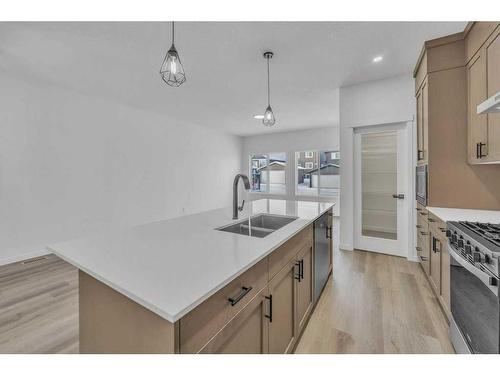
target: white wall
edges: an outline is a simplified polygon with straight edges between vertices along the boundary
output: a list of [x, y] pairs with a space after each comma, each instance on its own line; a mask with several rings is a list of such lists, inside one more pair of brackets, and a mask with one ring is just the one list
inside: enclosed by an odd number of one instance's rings
[[402, 76], [340, 88], [340, 141], [341, 163], [341, 179], [340, 240], [340, 246], [344, 249], [353, 249], [354, 208], [353, 195], [354, 190], [353, 159], [353, 128], [358, 127], [412, 121], [415, 113], [414, 84], [413, 77], [409, 74]]
[[[242, 173], [249, 174], [249, 155], [255, 153], [285, 152], [287, 157], [286, 178], [287, 191], [285, 195], [272, 196], [281, 199], [296, 199], [295, 192], [295, 151], [317, 150], [324, 151], [337, 151], [339, 148], [339, 129], [336, 125], [330, 127], [297, 131], [274, 133], [243, 137], [242, 157], [241, 158], [242, 162], [241, 167]], [[257, 193], [245, 193], [248, 199], [257, 199], [263, 196]], [[310, 197], [302, 196], [299, 199], [317, 200], [317, 196]]]
[[241, 138], [213, 131], [205, 127], [181, 122], [165, 116], [139, 110], [112, 102], [91, 97], [40, 82], [34, 83], [0, 72], [0, 264], [40, 254], [47, 244], [125, 225], [132, 225], [230, 205], [232, 180], [241, 167]]

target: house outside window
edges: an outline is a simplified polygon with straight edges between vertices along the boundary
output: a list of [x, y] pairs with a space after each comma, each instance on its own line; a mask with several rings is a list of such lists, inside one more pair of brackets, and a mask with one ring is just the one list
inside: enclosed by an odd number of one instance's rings
[[254, 154], [250, 155], [250, 168], [251, 192], [255, 192], [275, 194], [286, 194], [286, 172], [287, 160], [286, 153], [282, 152], [275, 152], [277, 153], [259, 154]]
[[337, 151], [305, 151], [303, 152], [296, 152], [296, 195], [311, 195], [330, 196], [338, 194], [340, 187], [340, 153]]

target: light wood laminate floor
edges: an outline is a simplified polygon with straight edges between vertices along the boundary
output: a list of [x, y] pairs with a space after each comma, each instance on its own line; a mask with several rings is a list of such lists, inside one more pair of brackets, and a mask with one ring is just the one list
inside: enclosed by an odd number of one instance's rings
[[78, 353], [78, 274], [75, 268], [54, 255], [51, 255], [37, 260], [33, 259], [29, 261], [16, 263], [0, 267], [0, 353]]
[[[330, 279], [320, 300], [296, 349], [296, 353], [452, 353], [453, 349], [448, 339], [446, 322], [435, 297], [419, 265], [396, 257], [359, 251], [341, 251], [335, 254], [333, 279]], [[19, 263], [0, 267], [0, 353], [78, 353], [78, 286], [77, 269], [53, 255], [35, 262]]]
[[315, 309], [296, 349], [297, 353], [455, 353], [448, 338], [448, 326], [437, 300], [419, 264], [410, 262], [403, 258], [362, 251], [341, 251], [334, 254], [334, 268], [333, 273]]

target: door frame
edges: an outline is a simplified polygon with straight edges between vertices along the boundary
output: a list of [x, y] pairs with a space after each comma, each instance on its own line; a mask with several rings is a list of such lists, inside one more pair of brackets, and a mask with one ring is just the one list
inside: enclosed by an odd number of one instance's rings
[[[354, 248], [393, 255], [405, 257], [410, 260], [415, 260], [415, 254], [412, 250], [414, 241], [412, 208], [414, 207], [414, 178], [413, 173], [414, 161], [413, 148], [414, 132], [413, 121], [408, 122], [403, 122], [357, 127], [353, 129], [353, 163], [354, 185], [353, 240]], [[401, 231], [403, 235], [398, 238], [398, 247], [402, 248], [398, 252], [391, 248], [387, 251], [382, 251], [375, 248], [365, 249], [366, 241], [361, 240], [361, 184], [360, 177], [361, 159], [359, 154], [361, 145], [361, 134], [377, 133], [394, 130], [399, 131], [398, 148], [398, 152], [402, 153], [400, 170], [407, 171], [406, 176], [401, 176], [402, 180], [397, 180], [406, 185], [405, 189], [405, 199], [401, 202], [403, 206], [400, 210], [402, 221]], [[374, 241], [374, 243], [378, 242], [383, 246], [384, 240]]]

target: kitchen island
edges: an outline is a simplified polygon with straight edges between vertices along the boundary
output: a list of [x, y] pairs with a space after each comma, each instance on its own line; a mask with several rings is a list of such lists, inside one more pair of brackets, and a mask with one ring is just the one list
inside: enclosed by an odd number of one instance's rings
[[263, 199], [249, 203], [240, 214], [241, 221], [259, 214], [284, 215], [297, 219], [262, 238], [215, 230], [233, 222], [231, 209], [222, 209], [151, 223], [114, 232], [50, 245], [48, 249], [79, 269], [80, 313], [80, 353], [113, 353], [288, 352], [292, 351], [312, 309], [313, 267], [313, 221], [322, 215], [330, 213], [334, 203]]

